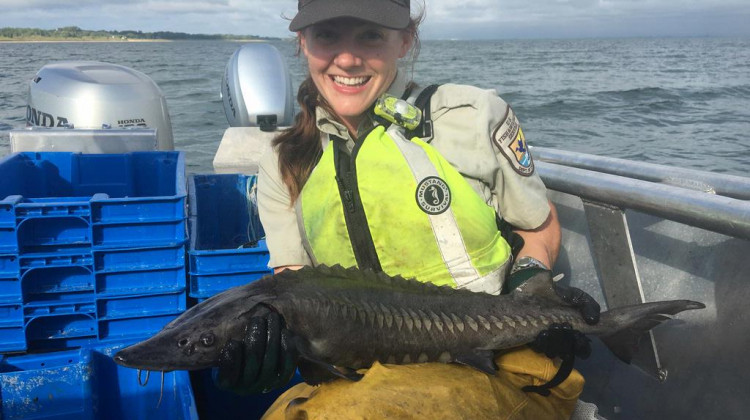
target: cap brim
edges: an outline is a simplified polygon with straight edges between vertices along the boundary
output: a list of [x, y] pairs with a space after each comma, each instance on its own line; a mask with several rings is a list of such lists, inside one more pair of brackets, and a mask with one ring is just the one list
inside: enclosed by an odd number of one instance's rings
[[311, 25], [337, 18], [354, 18], [373, 23], [390, 29], [403, 29], [408, 26], [410, 19], [409, 8], [390, 1], [356, 0], [343, 1], [317, 0], [306, 5], [295, 17], [289, 25], [289, 30], [293, 32], [299, 31]]

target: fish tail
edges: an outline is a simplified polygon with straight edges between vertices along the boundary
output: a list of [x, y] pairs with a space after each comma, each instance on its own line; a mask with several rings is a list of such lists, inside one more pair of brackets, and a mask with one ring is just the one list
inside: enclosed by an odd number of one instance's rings
[[616, 308], [602, 313], [600, 322], [601, 326], [609, 326], [608, 330], [615, 332], [602, 334], [600, 338], [604, 343], [617, 357], [629, 364], [637, 351], [639, 343], [645, 333], [665, 321], [671, 319], [670, 315], [674, 315], [687, 310], [706, 308], [703, 303], [686, 300], [675, 300], [673, 301], [653, 302]]

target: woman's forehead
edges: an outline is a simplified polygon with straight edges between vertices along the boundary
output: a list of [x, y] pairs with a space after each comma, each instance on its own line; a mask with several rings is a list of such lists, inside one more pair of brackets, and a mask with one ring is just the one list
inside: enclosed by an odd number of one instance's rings
[[373, 29], [388, 29], [377, 24], [356, 18], [346, 17], [342, 17], [324, 21], [310, 26], [309, 28], [316, 29], [348, 29], [352, 28]]

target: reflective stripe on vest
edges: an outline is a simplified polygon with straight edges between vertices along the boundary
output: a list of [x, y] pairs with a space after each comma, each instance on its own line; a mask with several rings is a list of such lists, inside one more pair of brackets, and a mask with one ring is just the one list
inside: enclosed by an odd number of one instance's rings
[[499, 294], [510, 253], [510, 248], [497, 229], [495, 213], [452, 166], [432, 147], [418, 139], [406, 140], [397, 126], [391, 126], [386, 133], [385, 127], [377, 126], [353, 151], [357, 190], [362, 208], [354, 208], [342, 200], [336, 177], [333, 142], [329, 142], [318, 164], [311, 174], [297, 202], [297, 212], [305, 244], [314, 264], [339, 264], [353, 267], [357, 261], [346, 224], [345, 212], [363, 211], [382, 270], [391, 276], [397, 274], [427, 282]]

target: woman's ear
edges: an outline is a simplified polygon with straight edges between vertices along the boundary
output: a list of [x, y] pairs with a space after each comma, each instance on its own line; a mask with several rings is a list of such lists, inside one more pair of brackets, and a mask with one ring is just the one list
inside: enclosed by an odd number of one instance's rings
[[401, 31], [402, 41], [401, 49], [399, 53], [399, 58], [404, 58], [411, 48], [414, 42], [414, 35], [411, 31], [403, 30]]
[[306, 38], [303, 32], [298, 30], [297, 34], [299, 49], [299, 51], [307, 57], [308, 55], [306, 43]]

